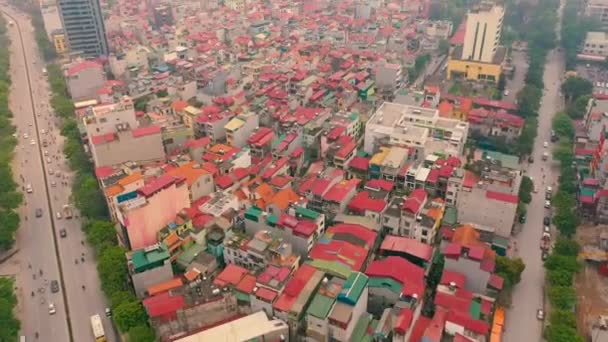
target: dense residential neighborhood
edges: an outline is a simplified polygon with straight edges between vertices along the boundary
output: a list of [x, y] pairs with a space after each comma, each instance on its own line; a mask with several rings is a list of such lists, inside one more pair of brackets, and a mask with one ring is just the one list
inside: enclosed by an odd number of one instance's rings
[[0, 186], [0, 273], [13, 276], [0, 285], [11, 327], [0, 340], [94, 341], [376, 341], [431, 342], [608, 341], [608, 300], [602, 297], [608, 281], [608, 160], [604, 144], [608, 119], [608, 43], [605, 0], [471, 1], [413, 0], [378, 1], [346, 0], [257, 1], [253, 0], [44, 0], [1, 2], [0, 41], [10, 41], [10, 48], [0, 54], [0, 100], [0, 119], [9, 129], [0, 131], [3, 147], [0, 170], [8, 181]]

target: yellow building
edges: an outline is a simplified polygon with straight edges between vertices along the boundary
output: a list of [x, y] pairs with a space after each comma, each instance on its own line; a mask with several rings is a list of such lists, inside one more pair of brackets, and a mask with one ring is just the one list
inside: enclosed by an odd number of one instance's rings
[[68, 50], [66, 42], [66, 38], [64, 33], [62, 32], [58, 32], [52, 34], [53, 43], [56, 51], [59, 55], [65, 54]]
[[506, 49], [499, 45], [504, 14], [504, 7], [491, 1], [482, 1], [481, 3], [471, 8], [467, 14], [464, 40], [463, 45], [455, 48], [449, 57], [447, 69], [447, 78], [450, 79], [454, 77], [464, 78], [468, 80], [485, 80], [497, 82], [502, 72], [502, 64], [505, 58], [506, 53]]
[[487, 63], [469, 60], [465, 60], [454, 58], [454, 54], [448, 59], [447, 72], [447, 79], [458, 78], [464, 78], [468, 80], [485, 80], [497, 82], [502, 72], [502, 61], [504, 58], [504, 52], [499, 56], [495, 57], [496, 63]]

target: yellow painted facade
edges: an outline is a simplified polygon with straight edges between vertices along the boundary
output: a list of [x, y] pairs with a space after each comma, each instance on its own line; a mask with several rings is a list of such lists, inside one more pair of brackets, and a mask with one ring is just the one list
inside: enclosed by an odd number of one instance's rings
[[447, 78], [450, 79], [454, 77], [454, 74], [458, 75], [459, 74], [468, 80], [488, 80], [497, 82], [502, 72], [502, 64], [497, 64], [485, 63], [473, 61], [454, 59], [450, 58], [448, 62], [447, 71]]
[[61, 55], [67, 52], [67, 47], [66, 43], [65, 34], [61, 33], [53, 35], [53, 41], [56, 52]]

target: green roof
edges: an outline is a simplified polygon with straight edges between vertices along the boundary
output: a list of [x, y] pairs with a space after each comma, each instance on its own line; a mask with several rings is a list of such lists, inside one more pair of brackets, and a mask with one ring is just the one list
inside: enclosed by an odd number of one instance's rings
[[494, 151], [487, 150], [483, 150], [483, 154], [486, 158], [489, 157], [495, 160], [500, 161], [501, 165], [504, 167], [512, 169], [517, 169], [519, 166], [519, 158], [515, 156]]
[[402, 284], [391, 278], [385, 277], [370, 277], [368, 281], [368, 286], [371, 287], [382, 287], [387, 288], [392, 292], [398, 294], [402, 293]]
[[476, 301], [472, 301], [470, 306], [469, 308], [469, 312], [471, 316], [471, 318], [475, 319], [479, 319], [480, 317], [481, 309], [481, 305], [480, 303]]
[[307, 313], [315, 317], [322, 319], [326, 319], [329, 313], [333, 306], [335, 299], [321, 294], [317, 294], [311, 303], [308, 308]]
[[456, 208], [454, 207], [446, 207], [442, 220], [443, 223], [448, 225], [453, 226], [457, 224], [457, 219], [458, 213]]
[[183, 265], [188, 265], [195, 259], [197, 255], [205, 251], [206, 247], [205, 245], [195, 243], [179, 255], [177, 259], [177, 262]]
[[339, 262], [322, 260], [316, 259], [318, 260], [312, 260], [307, 262], [307, 263], [321, 271], [330, 274], [330, 275], [339, 277], [342, 279], [347, 279], [353, 271], [347, 266]]
[[276, 224], [278, 220], [278, 217], [276, 215], [272, 214], [268, 216], [267, 216], [266, 220], [270, 225], [274, 227]]
[[581, 196], [588, 196], [592, 197], [594, 196], [596, 191], [592, 189], [584, 188], [583, 188], [580, 190]]
[[250, 302], [250, 295], [240, 291], [236, 290], [235, 293], [235, 295], [236, 299], [245, 302]]
[[320, 215], [321, 214], [313, 210], [303, 207], [298, 206], [296, 209], [296, 214], [302, 215], [305, 218], [312, 220], [316, 220]]
[[342, 289], [338, 295], [338, 301], [354, 306], [363, 292], [367, 285], [369, 278], [365, 274], [358, 272], [353, 272], [347, 279], [344, 284]]
[[157, 265], [170, 258], [170, 255], [167, 246], [163, 244], [157, 244], [158, 247], [153, 249], [149, 247], [147, 247], [151, 249], [146, 250], [146, 248], [134, 251], [131, 256], [131, 261], [133, 264], [136, 273], [138, 273], [157, 266]]
[[252, 206], [246, 210], [245, 215], [246, 218], [256, 222], [258, 222], [259, 218], [263, 211], [259, 208], [255, 206]]

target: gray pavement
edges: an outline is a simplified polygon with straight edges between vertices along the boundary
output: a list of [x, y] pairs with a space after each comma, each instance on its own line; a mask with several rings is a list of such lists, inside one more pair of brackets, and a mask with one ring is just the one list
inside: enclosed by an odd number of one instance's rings
[[522, 275], [522, 281], [515, 287], [511, 309], [507, 310], [504, 342], [542, 341], [542, 323], [536, 319], [536, 310], [543, 307], [543, 301], [545, 277], [545, 272], [541, 258], [540, 243], [543, 226], [543, 216], [550, 214], [544, 207], [546, 186], [556, 184], [559, 174], [558, 164], [552, 160], [543, 162], [541, 158], [543, 152], [547, 151], [551, 152], [551, 143], [548, 149], [543, 148], [543, 143], [550, 141], [551, 124], [553, 115], [563, 108], [563, 99], [559, 96], [560, 79], [564, 71], [564, 55], [553, 50], [548, 56], [544, 74], [545, 91], [539, 113], [539, 120], [538, 135], [534, 145], [534, 156], [535, 162], [528, 167], [527, 174], [533, 178], [536, 185], [539, 189], [538, 193], [533, 193], [532, 200], [528, 207], [527, 221], [522, 230], [516, 237], [519, 256], [524, 260], [526, 267]]
[[[69, 202], [72, 175], [61, 152], [63, 140], [52, 116], [49, 104], [49, 89], [42, 71], [44, 65], [38, 52], [29, 18], [2, 5], [2, 10], [9, 14], [17, 24], [8, 29], [12, 43], [11, 50], [11, 71], [12, 83], [10, 104], [19, 136], [14, 165], [16, 178], [23, 176], [23, 185], [32, 184], [33, 193], [25, 195], [25, 203], [21, 210], [22, 224], [17, 235], [17, 244], [21, 251], [11, 261], [12, 268], [16, 268], [20, 316], [22, 323], [22, 334], [33, 341], [35, 332], [39, 333], [42, 341], [87, 341], [93, 339], [89, 319], [92, 314], [101, 314], [108, 341], [115, 341], [111, 323], [104, 315], [104, 310], [107, 305], [100, 287], [92, 250], [83, 243], [84, 235], [80, 229], [81, 223], [79, 219], [58, 219], [57, 212], [61, 212], [63, 205]], [[49, 287], [50, 280], [58, 280], [62, 289], [58, 293], [52, 294]], [[48, 302], [54, 303], [57, 311], [53, 316], [49, 314]], [[43, 210], [42, 218], [34, 218], [37, 207]], [[67, 230], [67, 237], [61, 238], [59, 234], [60, 229]], [[48, 147], [41, 147], [43, 139], [49, 143]], [[43, 277], [38, 271], [43, 269]], [[39, 288], [44, 288], [44, 292], [39, 292]], [[69, 185], [62, 185], [65, 180]]]
[[508, 90], [508, 95], [505, 97], [503, 93], [503, 101], [515, 103], [519, 92], [525, 85], [525, 77], [527, 73], [528, 67], [526, 53], [521, 51], [512, 51], [511, 58], [512, 58], [512, 62], [516, 67], [514, 74], [512, 79], [507, 78], [505, 90]]

